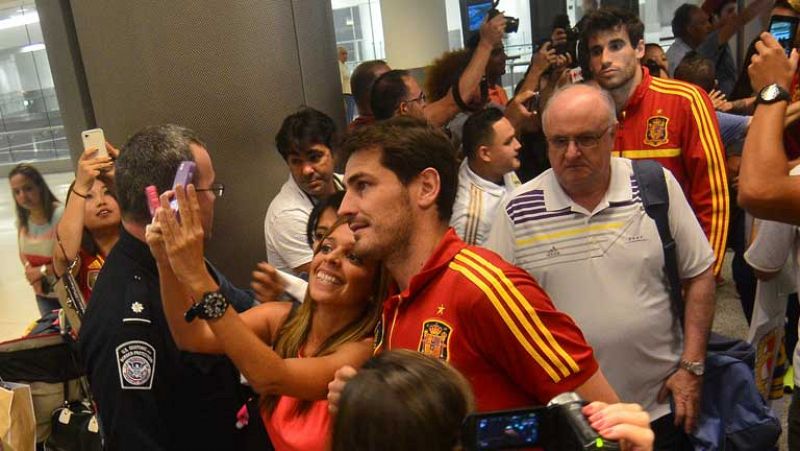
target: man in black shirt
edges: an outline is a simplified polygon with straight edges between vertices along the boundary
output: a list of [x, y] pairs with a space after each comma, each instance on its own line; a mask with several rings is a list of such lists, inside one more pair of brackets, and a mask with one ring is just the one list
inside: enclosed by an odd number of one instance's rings
[[[210, 237], [214, 198], [222, 192], [222, 186], [214, 183], [214, 169], [204, 144], [192, 131], [173, 124], [147, 128], [134, 135], [124, 146], [116, 163], [115, 183], [122, 214], [122, 229], [120, 239], [107, 258], [93, 291], [80, 334], [79, 345], [98, 410], [106, 448], [115, 450], [232, 449], [236, 446], [235, 414], [242, 403], [238, 371], [226, 357], [192, 354], [179, 351], [172, 338], [162, 308], [156, 264], [145, 241], [145, 229], [150, 220], [144, 188], [154, 184], [160, 193], [170, 188], [180, 161], [189, 160], [196, 162], [194, 181], [201, 198], [201, 209], [206, 235]], [[237, 300], [232, 302], [239, 312], [254, 305], [250, 294], [234, 287], [218, 272], [212, 268], [224, 294]]]

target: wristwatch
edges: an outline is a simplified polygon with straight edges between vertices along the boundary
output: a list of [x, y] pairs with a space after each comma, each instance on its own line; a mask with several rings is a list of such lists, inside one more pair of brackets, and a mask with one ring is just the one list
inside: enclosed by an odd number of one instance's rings
[[184, 317], [187, 322], [191, 322], [197, 317], [206, 320], [214, 320], [223, 316], [229, 305], [229, 301], [218, 291], [206, 292], [199, 301], [194, 303], [186, 312]]
[[773, 83], [761, 89], [756, 99], [756, 104], [772, 104], [781, 101], [789, 101], [791, 97], [788, 92], [777, 84]]
[[705, 366], [704, 362], [700, 361], [689, 361], [681, 358], [680, 363], [680, 368], [681, 368], [697, 376], [701, 376], [704, 374]]

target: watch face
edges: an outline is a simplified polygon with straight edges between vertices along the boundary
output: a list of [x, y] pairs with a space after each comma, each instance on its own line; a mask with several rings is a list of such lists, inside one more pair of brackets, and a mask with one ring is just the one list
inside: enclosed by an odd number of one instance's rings
[[766, 87], [762, 92], [761, 96], [763, 100], [770, 101], [774, 100], [778, 96], [779, 92], [777, 85], [773, 84]]
[[227, 309], [228, 305], [227, 299], [221, 294], [216, 292], [212, 292], [205, 295], [202, 302], [203, 306], [204, 314], [203, 316], [207, 319], [216, 319], [221, 317]]

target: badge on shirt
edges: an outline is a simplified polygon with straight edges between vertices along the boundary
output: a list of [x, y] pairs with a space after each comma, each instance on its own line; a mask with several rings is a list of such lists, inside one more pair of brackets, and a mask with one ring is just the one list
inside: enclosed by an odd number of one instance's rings
[[447, 361], [449, 360], [448, 345], [453, 330], [451, 326], [440, 320], [436, 319], [424, 321], [418, 349], [418, 352], [430, 357]]
[[116, 349], [116, 354], [121, 387], [123, 389], [136, 390], [151, 390], [154, 376], [156, 358], [156, 352], [153, 346], [144, 341], [138, 340], [133, 340], [120, 344]]
[[662, 116], [652, 116], [647, 120], [646, 135], [643, 143], [654, 147], [662, 145], [669, 141], [668, 134], [668, 126], [669, 118]]

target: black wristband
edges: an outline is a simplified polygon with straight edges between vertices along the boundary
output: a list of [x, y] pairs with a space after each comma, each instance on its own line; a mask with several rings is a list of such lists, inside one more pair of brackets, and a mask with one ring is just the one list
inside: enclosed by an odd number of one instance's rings
[[81, 198], [86, 199], [87, 197], [87, 195], [82, 194], [76, 191], [74, 187], [72, 187], [71, 190], [74, 194]]

